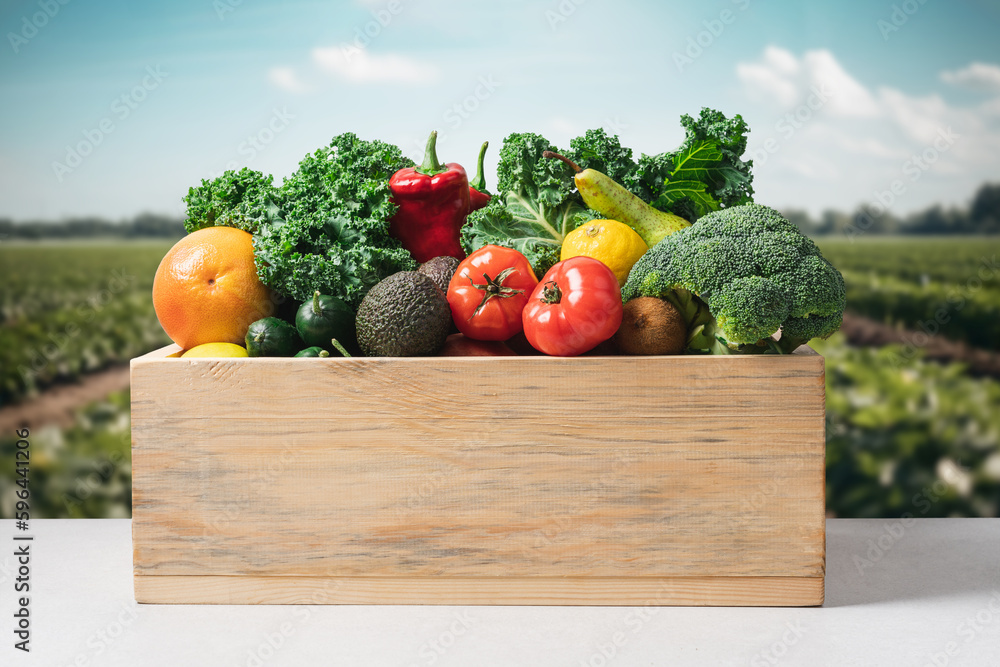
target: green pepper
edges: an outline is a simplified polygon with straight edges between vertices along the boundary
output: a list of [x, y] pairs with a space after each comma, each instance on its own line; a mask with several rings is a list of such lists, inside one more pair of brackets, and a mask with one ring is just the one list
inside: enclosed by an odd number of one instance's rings
[[311, 346], [300, 351], [293, 356], [298, 357], [305, 357], [322, 358], [330, 356], [329, 352], [321, 347], [317, 346]]
[[355, 313], [345, 302], [338, 298], [321, 294], [317, 289], [312, 299], [303, 302], [296, 314], [295, 323], [299, 335], [308, 346], [317, 346], [331, 350], [331, 339], [335, 338], [349, 346], [356, 345], [356, 336]]
[[246, 349], [250, 357], [290, 357], [301, 344], [296, 329], [291, 324], [275, 317], [269, 317], [258, 320], [251, 324], [245, 338]]

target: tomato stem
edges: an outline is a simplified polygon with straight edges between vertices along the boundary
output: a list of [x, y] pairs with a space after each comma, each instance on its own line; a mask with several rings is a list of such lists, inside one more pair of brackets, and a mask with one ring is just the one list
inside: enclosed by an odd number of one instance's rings
[[562, 294], [561, 290], [555, 281], [547, 281], [544, 285], [540, 296], [541, 300], [547, 304], [557, 304], [560, 302]]
[[518, 294], [523, 294], [524, 290], [516, 289], [503, 285], [504, 280], [517, 271], [514, 267], [508, 267], [499, 273], [495, 278], [490, 278], [487, 273], [483, 273], [483, 278], [487, 281], [483, 284], [477, 284], [473, 282], [471, 276], [467, 276], [472, 286], [483, 291], [484, 295], [482, 300], [470, 318], [469, 321], [480, 313], [490, 299], [495, 297], [504, 298], [508, 298]]

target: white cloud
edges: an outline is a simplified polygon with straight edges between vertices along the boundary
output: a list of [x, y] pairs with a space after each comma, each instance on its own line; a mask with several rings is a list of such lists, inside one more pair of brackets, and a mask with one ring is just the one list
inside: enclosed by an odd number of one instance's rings
[[1000, 117], [1000, 96], [984, 103], [979, 107], [984, 116], [993, 116]]
[[441, 75], [438, 66], [403, 55], [394, 53], [374, 54], [365, 49], [360, 49], [350, 46], [316, 47], [312, 52], [313, 59], [319, 66], [341, 78], [356, 83], [387, 83], [420, 84], [433, 82], [439, 80]]
[[799, 92], [795, 84], [785, 79], [766, 66], [742, 63], [737, 65], [737, 72], [739, 77], [745, 85], [749, 97], [757, 101], [766, 101], [774, 98], [782, 108], [790, 108], [795, 106], [799, 99]]
[[892, 209], [899, 215], [925, 206], [934, 201], [960, 205], [981, 182], [996, 180], [996, 155], [1000, 153], [1000, 67], [981, 63], [940, 75], [943, 82], [997, 92], [977, 104], [963, 106], [949, 101], [946, 89], [914, 95], [890, 86], [866, 87], [838, 62], [829, 50], [812, 50], [799, 55], [771, 45], [755, 60], [738, 64], [735, 71], [749, 101], [759, 102], [756, 109], [748, 108], [745, 116], [753, 119], [749, 150], [755, 161], [755, 187], [762, 201], [773, 201], [775, 205], [792, 205], [817, 210], [826, 207], [845, 210], [880, 198], [895, 183], [902, 184], [903, 194], [894, 195]]
[[299, 94], [308, 92], [313, 89], [301, 81], [293, 68], [287, 67], [272, 67], [268, 72], [268, 78], [271, 83], [280, 88], [290, 92]]
[[1000, 65], [977, 62], [973, 62], [963, 69], [940, 72], [942, 81], [954, 85], [974, 90], [1000, 94]]
[[831, 130], [831, 134], [835, 137], [837, 143], [843, 150], [860, 155], [886, 159], [905, 159], [907, 155], [906, 151], [899, 148], [894, 148], [887, 145], [882, 141], [874, 137], [860, 137], [837, 130]]
[[777, 72], [781, 74], [790, 76], [798, 74], [801, 69], [799, 62], [790, 51], [771, 45], [765, 47], [764, 58], [765, 63]]
[[947, 120], [949, 109], [943, 99], [937, 95], [922, 97], [911, 97], [900, 91], [883, 86], [880, 90], [880, 99], [886, 112], [909, 137], [921, 143], [927, 143], [933, 141], [938, 131]]
[[738, 63], [737, 76], [743, 82], [749, 97], [759, 101], [771, 100], [784, 109], [790, 109], [807, 102], [811, 95], [821, 94], [828, 99], [823, 105], [825, 113], [848, 117], [871, 117], [879, 115], [880, 111], [876, 101], [864, 86], [848, 74], [828, 50], [807, 51], [800, 59], [787, 50], [772, 45], [767, 47], [760, 61], [753, 63]]
[[839, 116], [870, 117], [880, 115], [878, 105], [866, 88], [846, 72], [830, 51], [824, 50], [806, 52], [803, 58], [803, 69], [806, 74], [810, 89], [827, 87], [832, 93], [827, 107], [831, 113]]

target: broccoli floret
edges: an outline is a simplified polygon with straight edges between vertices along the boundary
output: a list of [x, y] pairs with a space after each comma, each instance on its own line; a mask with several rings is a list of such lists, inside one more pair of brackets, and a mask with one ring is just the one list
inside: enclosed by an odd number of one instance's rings
[[184, 224], [188, 233], [207, 227], [218, 226], [234, 227], [251, 233], [255, 232], [264, 216], [267, 200], [276, 198], [277, 190], [272, 186], [273, 177], [244, 167], [237, 172], [231, 170], [212, 180], [203, 179], [200, 186], [190, 188], [188, 193], [183, 199], [187, 206], [187, 217]]
[[[823, 258], [817, 246], [775, 210], [759, 204], [745, 204], [710, 213], [688, 228], [672, 233], [651, 249], [635, 264], [623, 289], [623, 301], [642, 296], [653, 296], [670, 300], [688, 320], [689, 350], [719, 353], [790, 352], [811, 339], [828, 337], [840, 327], [845, 303], [845, 289], [842, 274]], [[779, 342], [770, 338], [780, 327], [782, 334]]]

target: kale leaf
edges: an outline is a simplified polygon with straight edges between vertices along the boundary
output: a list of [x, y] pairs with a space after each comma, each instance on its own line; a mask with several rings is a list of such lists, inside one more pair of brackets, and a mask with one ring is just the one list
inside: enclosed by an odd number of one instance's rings
[[486, 207], [470, 214], [463, 230], [463, 243], [470, 252], [488, 243], [514, 248], [525, 254], [539, 276], [558, 260], [563, 237], [584, 222], [603, 216], [587, 207], [575, 187], [572, 170], [561, 161], [542, 158], [542, 152], [548, 150], [563, 154], [584, 169], [592, 168], [605, 174], [654, 207], [693, 221], [709, 212], [753, 201], [751, 162], [740, 159], [746, 148], [747, 125], [739, 114], [728, 120], [721, 112], [704, 108], [697, 119], [685, 114], [681, 119], [687, 137], [677, 150], [653, 156], [643, 155], [635, 162], [631, 149], [622, 146], [617, 136], [609, 135], [602, 129], [593, 129], [570, 141], [570, 151], [559, 151], [539, 134], [515, 133], [507, 137], [500, 153], [497, 194]]
[[677, 150], [653, 156], [641, 155], [633, 179], [622, 182], [625, 187], [658, 209], [679, 215], [692, 222], [711, 211], [752, 202], [752, 160], [742, 161], [741, 157], [746, 150], [748, 126], [739, 114], [728, 120], [720, 111], [704, 108], [697, 119], [686, 114], [681, 117], [681, 123], [686, 129], [686, 138]]
[[366, 141], [349, 132], [333, 137], [330, 144], [305, 157], [296, 172], [283, 182], [254, 236], [254, 246], [259, 276], [264, 283], [279, 292], [300, 301], [307, 299], [316, 290], [342, 299], [356, 308], [369, 289], [380, 280], [395, 272], [414, 269], [416, 265], [410, 254], [389, 233], [389, 222], [397, 207], [391, 202], [388, 180], [397, 170], [414, 165], [396, 146], [379, 141]]
[[470, 213], [463, 229], [463, 243], [470, 251], [491, 244], [514, 248], [526, 256], [539, 277], [558, 260], [563, 238], [585, 220], [594, 219], [575, 190], [572, 172], [560, 161], [543, 158], [542, 153], [547, 150], [559, 151], [542, 136], [531, 133], [513, 133], [506, 138], [501, 150], [497, 173], [497, 193], [486, 207]]
[[253, 233], [264, 217], [267, 200], [275, 198], [277, 191], [272, 184], [273, 177], [244, 167], [237, 172], [229, 170], [213, 180], [203, 179], [200, 186], [191, 188], [183, 200], [187, 205], [187, 217], [184, 224], [188, 233], [207, 227], [218, 226], [229, 226]]

